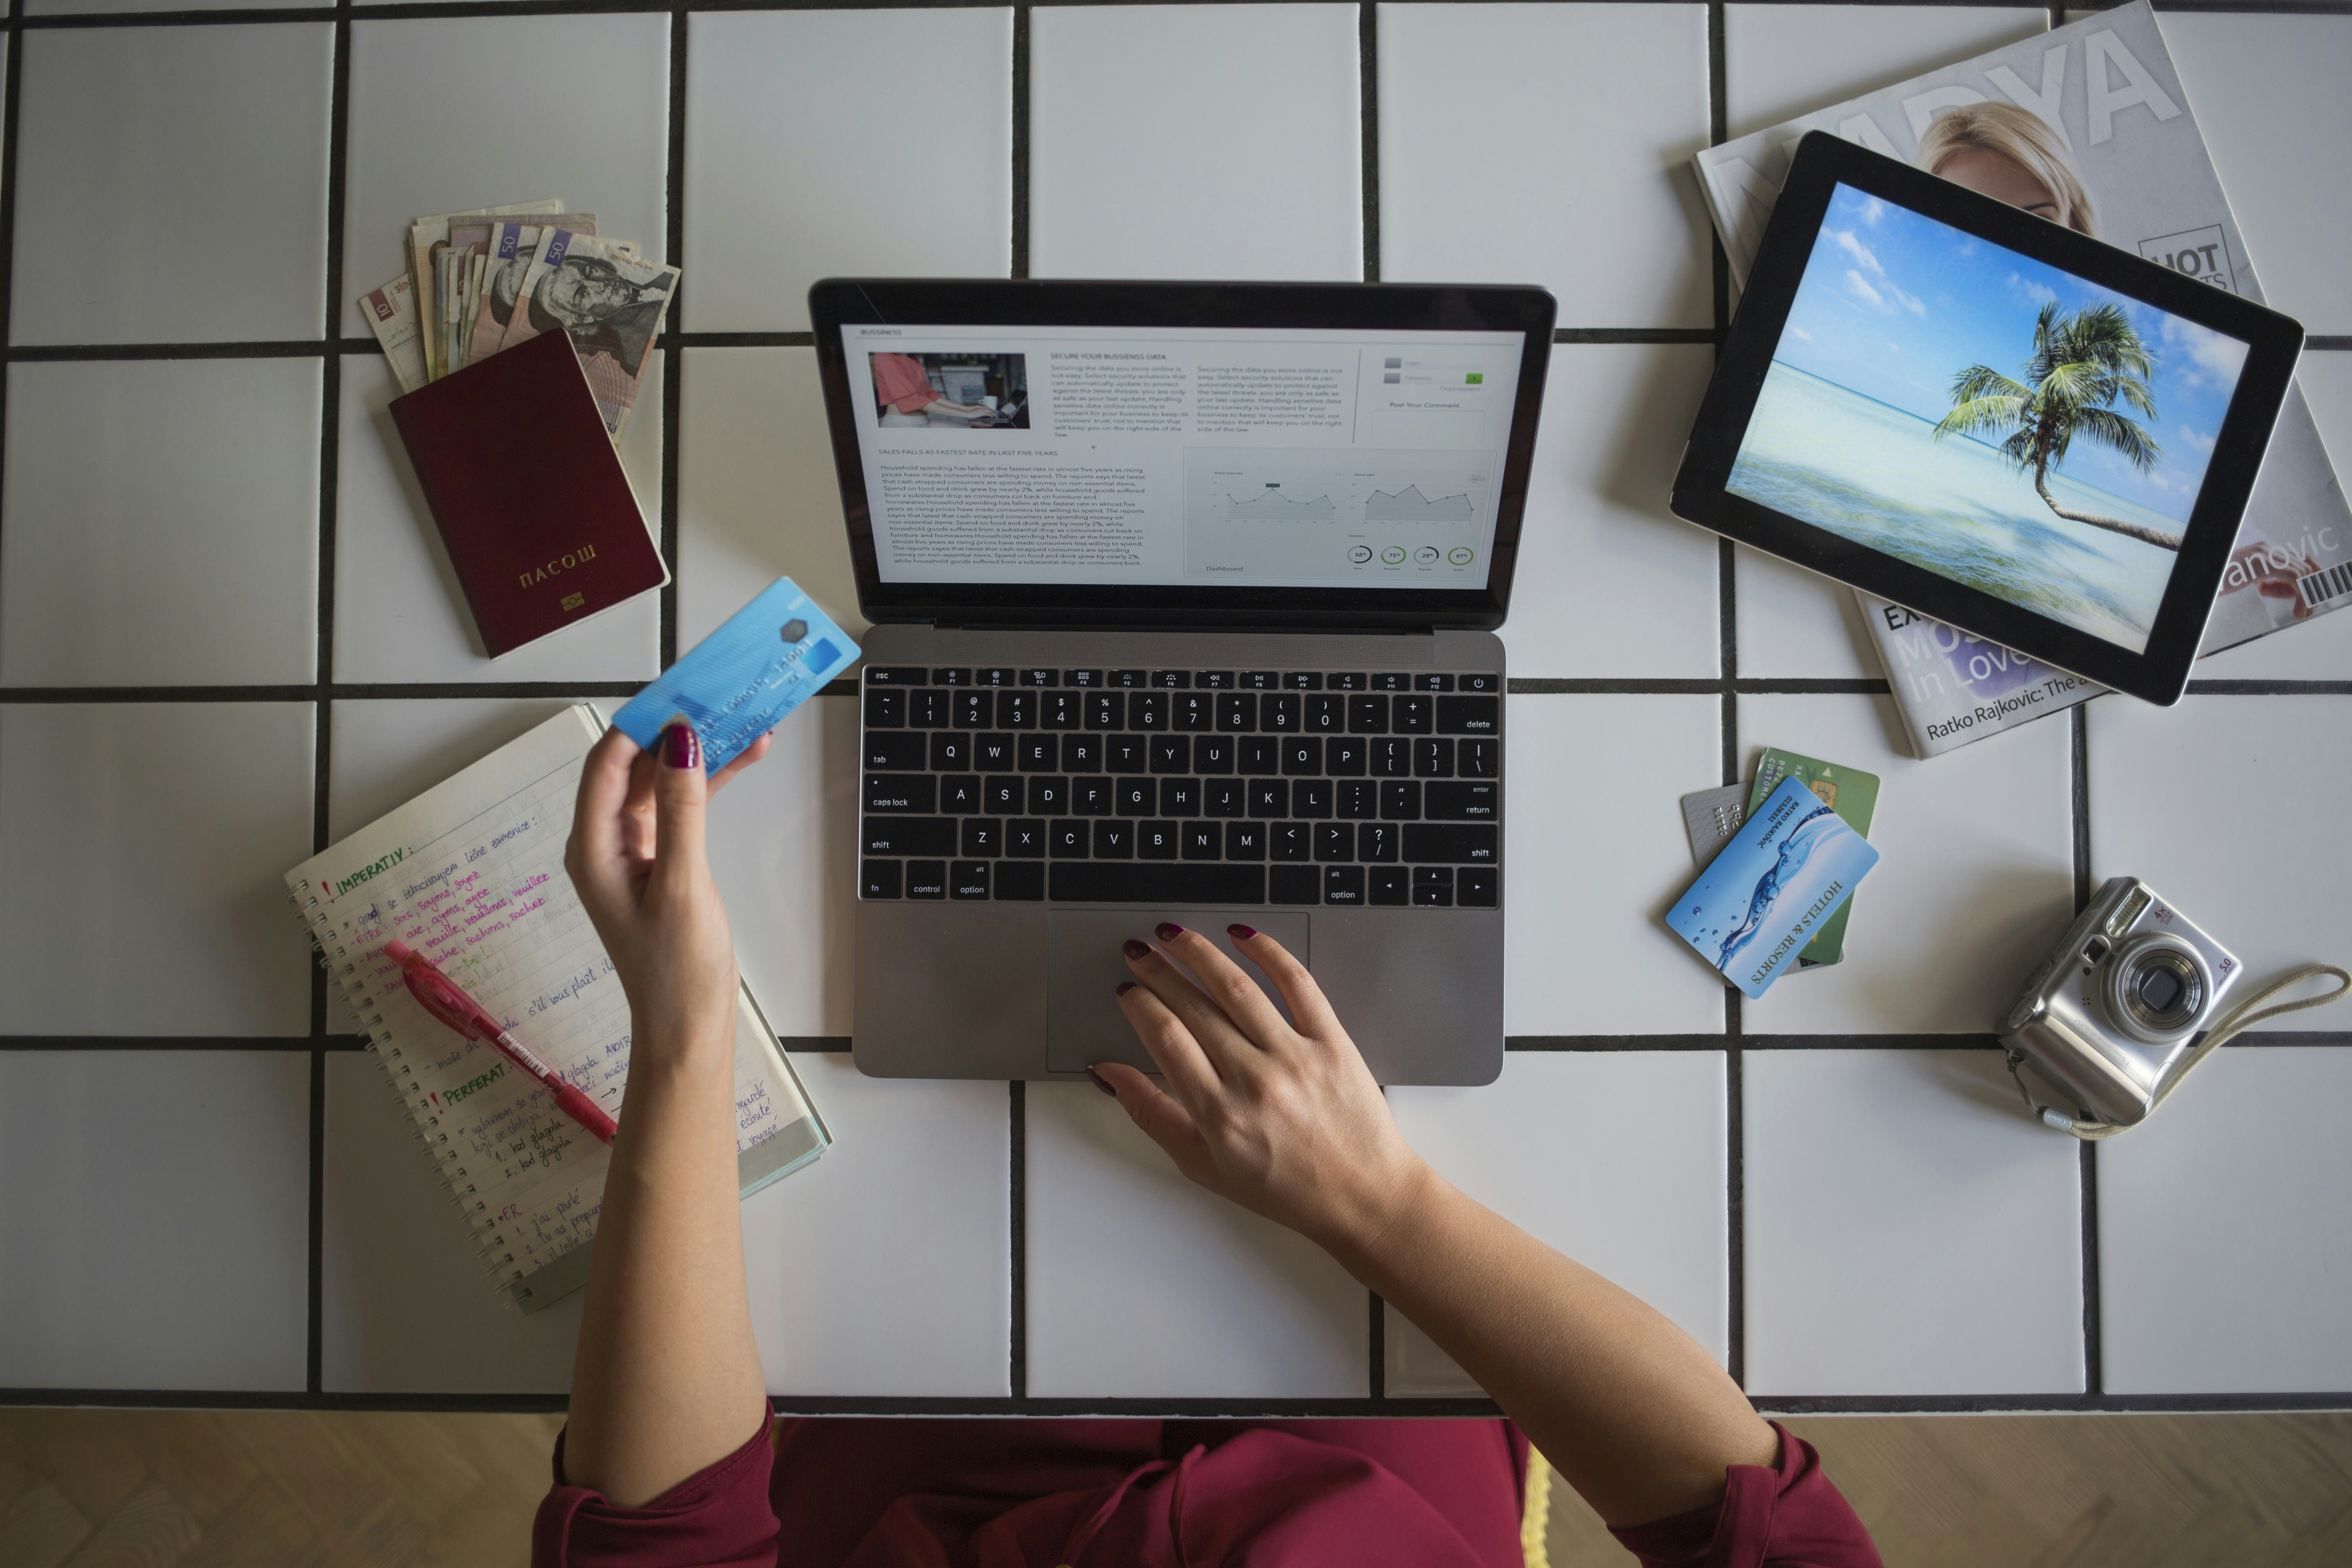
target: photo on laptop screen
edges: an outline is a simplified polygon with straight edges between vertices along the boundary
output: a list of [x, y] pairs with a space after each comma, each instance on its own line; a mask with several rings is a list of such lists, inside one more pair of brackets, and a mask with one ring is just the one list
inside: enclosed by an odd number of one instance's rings
[[1835, 186], [1725, 488], [1764, 506], [2137, 653], [2146, 649], [2218, 436], [2248, 354], [2248, 344], [1841, 183]]
[[1153, 586], [1479, 590], [1487, 588], [1526, 338], [1520, 331], [1271, 328], [1041, 326], [850, 322], [838, 328], [857, 404], [855, 423], [879, 581], [886, 584], [1126, 584]]

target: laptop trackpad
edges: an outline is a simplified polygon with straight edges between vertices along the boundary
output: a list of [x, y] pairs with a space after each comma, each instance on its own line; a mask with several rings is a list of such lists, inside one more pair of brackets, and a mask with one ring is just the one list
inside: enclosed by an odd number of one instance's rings
[[1238, 918], [1273, 937], [1303, 963], [1312, 964], [1307, 912], [1228, 909], [1213, 910], [1053, 910], [1048, 912], [1048, 1067], [1051, 1071], [1076, 1073], [1099, 1061], [1123, 1062], [1153, 1073], [1157, 1070], [1114, 997], [1116, 986], [1133, 976], [1122, 954], [1122, 943], [1130, 937], [1151, 941], [1154, 926], [1167, 920], [1207, 935], [1281, 1006], [1278, 997], [1258, 969], [1236, 956], [1224, 928]]

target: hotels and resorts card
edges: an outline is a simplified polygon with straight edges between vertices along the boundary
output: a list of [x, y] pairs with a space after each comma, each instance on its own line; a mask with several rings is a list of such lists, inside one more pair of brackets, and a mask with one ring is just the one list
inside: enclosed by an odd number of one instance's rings
[[1665, 922], [1748, 998], [1759, 998], [1781, 973], [1794, 969], [1796, 955], [1844, 904], [1880, 854], [1796, 777], [1782, 781], [1668, 913]]
[[[1751, 816], [1784, 778], [1796, 777], [1860, 836], [1868, 837], [1880, 782], [1876, 775], [1768, 747], [1759, 760], [1756, 776], [1748, 798], [1748, 811]], [[1851, 902], [1823, 921], [1816, 936], [1798, 957], [1800, 970], [1837, 963], [1843, 958], [1843, 941], [1852, 907]]]
[[706, 770], [714, 774], [857, 658], [858, 648], [789, 577], [781, 577], [620, 709], [612, 721], [641, 746], [649, 748], [672, 718], [682, 716], [694, 725], [702, 744]]

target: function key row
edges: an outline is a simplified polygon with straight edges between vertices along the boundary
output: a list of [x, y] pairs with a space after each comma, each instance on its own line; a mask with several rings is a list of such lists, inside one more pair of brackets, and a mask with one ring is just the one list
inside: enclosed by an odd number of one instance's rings
[[1500, 694], [1504, 679], [1497, 673], [1361, 672], [1234, 670], [1061, 669], [1002, 667], [911, 667], [874, 665], [865, 669], [866, 685], [877, 688], [939, 687], [942, 688], [1207, 690], [1224, 691], [1462, 692]]
[[865, 693], [865, 722], [869, 729], [1107, 731], [1330, 735], [1495, 735], [1500, 729], [1500, 698], [1495, 695], [1399, 693], [1136, 691], [903, 689], [877, 686]]

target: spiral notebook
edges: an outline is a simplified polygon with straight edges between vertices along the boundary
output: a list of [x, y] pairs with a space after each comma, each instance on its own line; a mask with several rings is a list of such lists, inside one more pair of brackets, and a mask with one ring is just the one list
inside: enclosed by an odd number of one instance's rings
[[[535, 1311], [584, 1284], [611, 1152], [560, 1111], [547, 1093], [492, 1046], [465, 1040], [424, 1012], [380, 948], [395, 936], [427, 955], [563, 1077], [623, 1120], [632, 1016], [617, 976], [562, 865], [583, 760], [605, 726], [593, 707], [577, 704], [286, 874], [297, 907], [475, 1237], [492, 1276], [524, 1311]], [[746, 984], [738, 997], [735, 1091], [740, 1186], [746, 1196], [820, 1156], [831, 1140]]]

